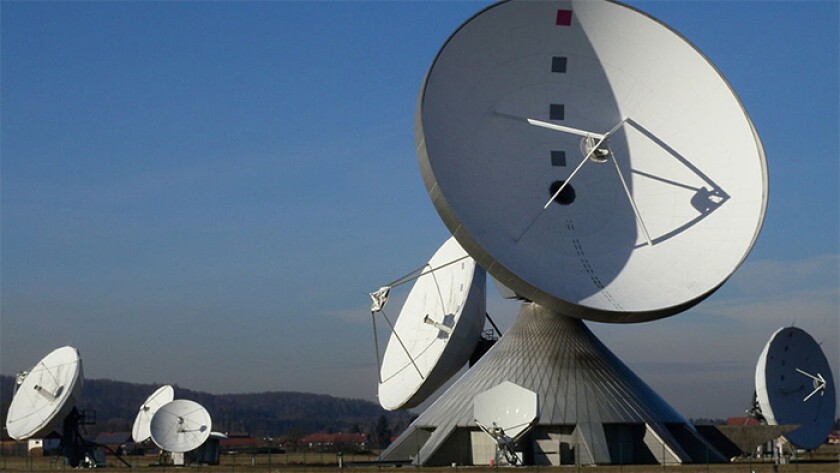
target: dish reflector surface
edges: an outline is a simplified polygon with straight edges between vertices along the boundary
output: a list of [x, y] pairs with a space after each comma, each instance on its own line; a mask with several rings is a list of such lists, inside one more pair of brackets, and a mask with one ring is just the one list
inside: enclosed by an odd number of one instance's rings
[[834, 422], [836, 405], [835, 385], [828, 361], [818, 343], [804, 330], [794, 327], [786, 327], [776, 331], [765, 346], [759, 358], [755, 377], [757, 398], [763, 414], [769, 425], [797, 425], [801, 427], [783, 435], [792, 443], [801, 449], [814, 449], [825, 442]]
[[[673, 315], [695, 304], [716, 290], [744, 260], [758, 235], [766, 208], [767, 180], [764, 152], [751, 120], [728, 83], [709, 60], [680, 35], [653, 18], [624, 5], [599, 0], [542, 2], [511, 0], [492, 5], [466, 22], [446, 42], [429, 70], [419, 95], [415, 133], [421, 170], [430, 197], [448, 228], [477, 263], [517, 294], [566, 315], [607, 322], [639, 322]], [[601, 146], [606, 154], [588, 160], [576, 175], [571, 175], [590, 148], [581, 132], [599, 138], [612, 129], [616, 130]], [[563, 194], [549, 204], [550, 196], [567, 180]]]
[[160, 407], [174, 400], [174, 390], [172, 386], [168, 385], [164, 385], [158, 389], [148, 397], [140, 407], [133, 424], [132, 435], [134, 442], [139, 443], [149, 439], [151, 435], [150, 428], [150, 424], [153, 417]]
[[210, 415], [204, 407], [194, 401], [186, 400], [175, 400], [161, 406], [152, 418], [150, 425], [151, 438], [158, 447], [169, 452], [182, 453], [190, 451], [202, 445], [209, 437], [212, 425]]
[[418, 278], [406, 299], [388, 342], [382, 362], [377, 398], [384, 409], [391, 410], [414, 407], [423, 401], [460, 369], [468, 360], [478, 343], [485, 319], [486, 291], [485, 273], [467, 254], [454, 238], [449, 238], [432, 257], [423, 271], [428, 273]]
[[49, 353], [30, 370], [23, 382], [18, 388], [10, 404], [6, 421], [6, 428], [10, 437], [19, 440], [46, 435], [56, 428], [73, 408], [80, 394], [83, 381], [82, 364], [78, 349], [66, 345]]
[[539, 416], [538, 407], [538, 397], [536, 393], [511, 382], [506, 381], [494, 387], [475, 396], [474, 401], [474, 417], [476, 421], [485, 426], [495, 425], [502, 428], [505, 434], [515, 441], [522, 435], [527, 432]]

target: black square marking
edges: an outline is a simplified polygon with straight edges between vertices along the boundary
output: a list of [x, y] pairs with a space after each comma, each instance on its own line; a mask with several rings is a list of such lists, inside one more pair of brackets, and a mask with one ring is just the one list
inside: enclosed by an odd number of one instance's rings
[[552, 57], [552, 67], [551, 69], [553, 73], [566, 73], [567, 69], [567, 57]]
[[551, 120], [564, 120], [564, 104], [550, 104], [550, 111], [549, 115]]
[[551, 151], [551, 165], [555, 166], [566, 167], [566, 158], [565, 151]]

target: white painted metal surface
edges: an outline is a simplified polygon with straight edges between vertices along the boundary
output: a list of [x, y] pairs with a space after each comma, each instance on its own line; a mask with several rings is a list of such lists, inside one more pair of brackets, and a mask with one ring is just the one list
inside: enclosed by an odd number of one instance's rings
[[783, 435], [792, 443], [802, 449], [813, 449], [825, 442], [835, 419], [836, 403], [835, 384], [827, 359], [819, 345], [808, 333], [798, 327], [785, 327], [776, 331], [765, 346], [758, 360], [755, 377], [757, 399], [763, 415], [770, 425], [797, 425], [801, 427]]
[[57, 349], [48, 354], [31, 369], [17, 390], [9, 407], [6, 422], [6, 428], [10, 437], [19, 440], [46, 435], [56, 428], [71, 411], [81, 392], [83, 380], [82, 362], [78, 351], [75, 347], [66, 346]]
[[[712, 63], [687, 40], [662, 23], [625, 5], [602, 0], [538, 2], [511, 0], [492, 5], [469, 20], [449, 38], [429, 70], [418, 100], [416, 131], [418, 156], [427, 190], [448, 228], [477, 263], [515, 293], [569, 316], [608, 322], [638, 322], [669, 316], [686, 309], [711, 294], [734, 272], [750, 251], [762, 224], [767, 202], [767, 173], [763, 147], [750, 119], [733, 90]], [[567, 187], [547, 209], [542, 208], [564, 183]]]
[[156, 445], [165, 451], [176, 453], [184, 453], [199, 447], [209, 438], [212, 426], [210, 415], [204, 407], [194, 401], [186, 400], [174, 400], [160, 407], [152, 418], [150, 425], [151, 438]]
[[382, 362], [377, 398], [384, 409], [391, 410], [413, 407], [422, 402], [454, 374], [465, 365], [479, 340], [485, 317], [486, 293], [485, 273], [466, 253], [454, 238], [449, 238], [429, 261], [423, 275], [417, 279], [403, 306], [387, 345]]
[[132, 430], [132, 437], [135, 443], [139, 443], [149, 439], [151, 435], [150, 428], [151, 419], [160, 407], [174, 400], [174, 388], [169, 385], [164, 385], [151, 394], [140, 407], [135, 419]]

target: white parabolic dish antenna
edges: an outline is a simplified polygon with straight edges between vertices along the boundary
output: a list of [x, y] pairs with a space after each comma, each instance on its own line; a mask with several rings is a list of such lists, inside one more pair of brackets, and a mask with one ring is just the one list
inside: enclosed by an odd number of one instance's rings
[[383, 408], [390, 410], [413, 407], [422, 402], [465, 364], [477, 345], [484, 325], [486, 298], [486, 275], [465, 252], [454, 238], [449, 238], [430, 259], [422, 276], [417, 279], [404, 304], [388, 342], [381, 366], [378, 399]]
[[55, 429], [72, 410], [80, 394], [83, 383], [82, 362], [78, 351], [75, 347], [66, 346], [50, 352], [30, 370], [16, 392], [9, 407], [6, 422], [6, 428], [10, 437], [19, 440], [46, 435]]
[[168, 385], [164, 385], [158, 389], [148, 397], [140, 407], [135, 419], [132, 430], [132, 437], [135, 443], [143, 442], [151, 437], [150, 426], [152, 418], [160, 407], [174, 400], [174, 390], [172, 386]]
[[818, 343], [804, 330], [794, 327], [786, 327], [776, 331], [765, 346], [758, 360], [755, 378], [757, 399], [763, 415], [770, 425], [797, 425], [800, 427], [784, 435], [790, 442], [802, 449], [814, 449], [824, 443], [833, 426], [836, 406], [834, 380], [827, 360]]
[[204, 407], [194, 401], [186, 400], [174, 400], [160, 407], [152, 418], [150, 425], [151, 438], [156, 445], [164, 450], [175, 453], [184, 453], [195, 449], [202, 445], [209, 437], [212, 425], [210, 415]]
[[530, 429], [539, 416], [538, 403], [538, 394], [509, 381], [506, 381], [494, 387], [475, 396], [473, 401], [474, 417], [477, 423], [486, 427], [497, 426], [503, 429], [505, 435], [511, 438], [514, 442]]
[[666, 25], [626, 5], [598, 0], [543, 2], [509, 0], [492, 5], [470, 19], [449, 38], [429, 69], [419, 96], [415, 134], [421, 171], [430, 197], [449, 230], [478, 264], [522, 297], [566, 315], [607, 322], [638, 322], [669, 316], [689, 308], [716, 290], [745, 259], [759, 232], [766, 209], [767, 177], [763, 147], [750, 119], [731, 87], [711, 62], [689, 42]]

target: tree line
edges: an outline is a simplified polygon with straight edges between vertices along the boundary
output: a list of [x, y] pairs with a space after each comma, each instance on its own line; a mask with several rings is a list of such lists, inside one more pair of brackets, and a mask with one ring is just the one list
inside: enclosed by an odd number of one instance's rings
[[[248, 432], [254, 437], [279, 437], [293, 435], [300, 437], [316, 432], [360, 432], [368, 434], [369, 441], [377, 443], [374, 447], [386, 445], [390, 438], [405, 429], [412, 420], [413, 414], [409, 412], [388, 412], [375, 403], [366, 400], [341, 398], [320, 394], [293, 392], [271, 392], [236, 394], [214, 394], [192, 390], [174, 385], [176, 399], [189, 399], [201, 403], [211, 415], [214, 432]], [[93, 437], [102, 432], [130, 431], [139, 407], [147, 397], [162, 384], [139, 384], [103, 379], [85, 380], [81, 398], [76, 407], [91, 416], [95, 413], [96, 424], [85, 427], [86, 434]], [[0, 376], [0, 418], [4, 427], [6, 414], [14, 391], [14, 376]]]

